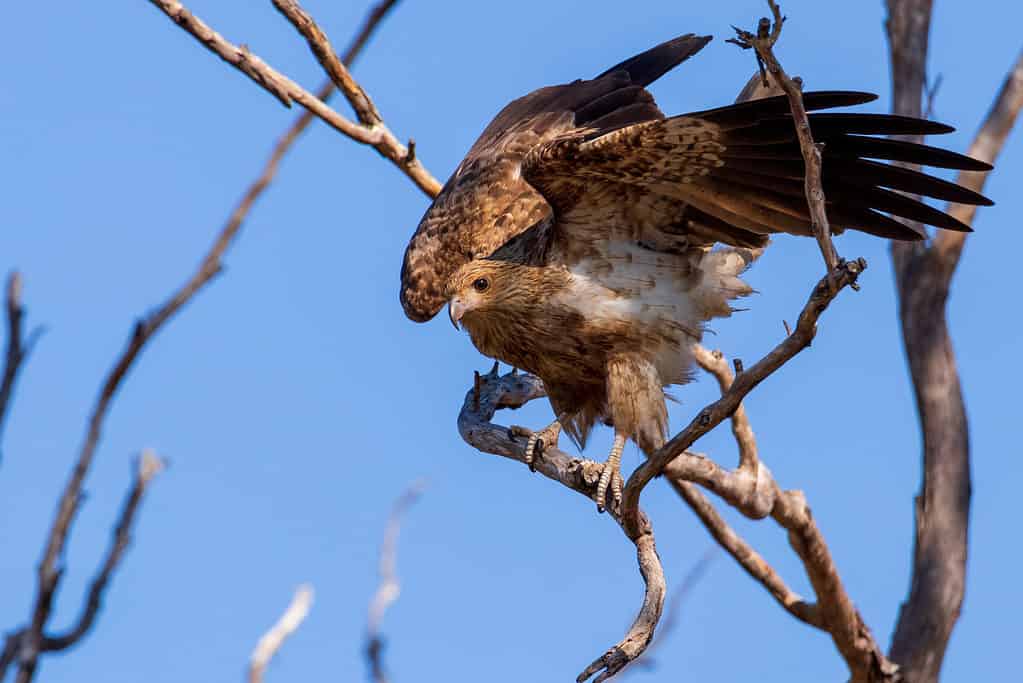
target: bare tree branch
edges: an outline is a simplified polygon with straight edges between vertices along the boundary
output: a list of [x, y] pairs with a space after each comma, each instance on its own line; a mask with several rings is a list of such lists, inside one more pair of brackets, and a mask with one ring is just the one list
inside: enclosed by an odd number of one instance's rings
[[15, 271], [10, 274], [7, 281], [4, 298], [7, 328], [7, 340], [4, 364], [0, 384], [0, 444], [2, 444], [3, 430], [11, 399], [19, 372], [41, 333], [41, 328], [36, 328], [27, 339], [23, 338], [23, 324], [24, 310], [21, 299], [22, 293], [22, 281], [20, 273]]
[[[136, 522], [137, 514], [150, 483], [164, 467], [164, 463], [150, 450], [145, 450], [141, 455], [136, 466], [133, 484], [120, 511], [113, 533], [113, 538], [99, 570], [91, 583], [80, 615], [74, 626], [65, 633], [57, 636], [43, 636], [37, 647], [29, 638], [29, 630], [23, 629], [8, 635], [0, 659], [0, 682], [5, 678], [7, 667], [17, 658], [23, 662], [27, 657], [38, 656], [39, 652], [50, 652], [63, 650], [79, 642], [91, 629], [102, 605], [105, 590], [131, 542], [131, 536]], [[19, 681], [30, 680], [32, 673], [22, 666], [18, 676]]]
[[[224, 230], [234, 232], [238, 230], [257, 200], [269, 186], [275, 177], [281, 160], [300, 136], [315, 118], [311, 111], [306, 110], [296, 118], [289, 128], [279, 137], [259, 176], [245, 191], [229, 218]], [[397, 4], [397, 0], [383, 0], [371, 9], [363, 25], [341, 59], [345, 65], [352, 65], [373, 33], [392, 8]], [[317, 90], [316, 97], [322, 100], [328, 99], [336, 89], [329, 79]]]
[[[796, 617], [829, 633], [849, 666], [854, 681], [894, 681], [897, 668], [886, 660], [872, 635], [846, 593], [822, 535], [816, 525], [801, 491], [781, 491], [766, 468], [761, 464], [757, 476], [740, 477], [741, 468], [734, 474], [717, 472], [713, 475], [714, 481], [722, 483], [723, 489], [711, 487], [744, 514], [755, 517], [767, 508], [774, 519], [789, 532], [790, 543], [801, 559], [818, 599], [817, 605], [808, 605], [796, 596], [778, 592], [773, 570], [764, 563], [766, 570], [754, 564], [752, 568], [740, 561], [750, 574], [768, 588], [778, 601]], [[726, 361], [720, 353], [701, 350], [695, 355], [702, 366], [717, 378], [723, 394], [729, 391], [736, 381]], [[736, 412], [733, 421], [733, 433], [741, 450], [756, 447], [745, 413]], [[665, 473], [670, 476], [677, 463], [705, 470], [710, 461], [696, 454], [687, 454], [671, 464]], [[672, 480], [692, 480], [690, 473], [680, 472]]]
[[767, 0], [773, 16], [773, 22], [765, 17], [760, 19], [756, 34], [733, 27], [738, 38], [728, 40], [744, 49], [754, 49], [761, 69], [763, 85], [766, 89], [770, 84], [763, 70], [765, 65], [773, 80], [784, 92], [788, 98], [800, 147], [805, 164], [805, 192], [813, 230], [829, 273], [840, 264], [831, 236], [830, 226], [825, 209], [825, 197], [822, 185], [821, 152], [813, 140], [800, 86], [786, 74], [773, 52], [773, 47], [779, 38], [785, 18], [781, 14], [779, 5], [773, 0]]
[[[525, 463], [525, 440], [515, 441], [508, 428], [490, 423], [497, 409], [516, 408], [531, 400], [547, 395], [539, 378], [513, 371], [501, 376], [496, 362], [493, 370], [480, 378], [467, 393], [458, 420], [458, 428], [463, 440], [479, 451], [502, 456]], [[645, 587], [643, 603], [637, 616], [623, 639], [588, 666], [576, 679], [581, 682], [596, 674], [596, 683], [605, 681], [638, 657], [650, 642], [662, 611], [666, 589], [663, 568], [657, 554], [652, 527], [641, 510], [635, 533], [627, 535], [636, 547], [638, 563]], [[544, 448], [543, 455], [534, 462], [535, 470], [596, 502], [602, 464], [584, 458], [574, 458], [555, 448]], [[618, 509], [608, 510], [617, 523], [622, 524]]]
[[[916, 530], [909, 598], [902, 604], [889, 655], [899, 664], [907, 680], [923, 683], [939, 680], [947, 644], [959, 616], [965, 590], [971, 484], [968, 421], [946, 316], [946, 305], [952, 279], [961, 256], [966, 236], [940, 231], [930, 244], [892, 243], [892, 256], [895, 267], [904, 345], [915, 392], [923, 439], [923, 482], [916, 503]], [[894, 113], [919, 117], [924, 87], [932, 0], [888, 0], [887, 34], [891, 55]], [[968, 154], [991, 163], [996, 158], [1023, 106], [1023, 54], [1013, 66]], [[986, 172], [960, 173], [959, 183], [979, 191], [987, 176]], [[965, 223], [972, 222], [976, 208], [950, 205], [948, 212]]]
[[[319, 98], [268, 65], [246, 48], [235, 45], [228, 41], [175, 0], [149, 0], [179, 26], [192, 35], [208, 49], [247, 75], [255, 82], [273, 94], [286, 106], [295, 101], [336, 130], [357, 142], [371, 146], [400, 169], [428, 196], [433, 197], [439, 192], [441, 185], [382, 122], [367, 125], [354, 122], [346, 118], [327, 105]], [[322, 33], [318, 28], [313, 31], [310, 27], [309, 35], [324, 38], [322, 43], [313, 42], [316, 56], [333, 57], [333, 52]], [[349, 88], [355, 87], [364, 95], [362, 90], [352, 81], [344, 87], [351, 100], [361, 101]], [[356, 106], [357, 112], [369, 101], [367, 97], [364, 102]], [[281, 6], [298, 7], [293, 3], [281, 2]], [[310, 25], [315, 27], [308, 15], [304, 15]], [[341, 73], [329, 70], [332, 76]], [[336, 70], [340, 63], [332, 65]], [[300, 23], [306, 27], [304, 18]]]
[[[53, 601], [61, 576], [57, 564], [63, 552], [69, 532], [80, 502], [82, 486], [99, 442], [102, 426], [110, 405], [127, 374], [148, 342], [166, 323], [221, 271], [221, 259], [235, 240], [254, 201], [265, 189], [273, 177], [280, 159], [309, 122], [300, 117], [278, 142], [260, 178], [251, 186], [218, 234], [193, 276], [160, 307], [136, 323], [126, 347], [105, 379], [90, 418], [87, 433], [74, 469], [59, 501], [57, 515], [50, 531], [38, 573], [38, 588], [29, 627], [19, 632], [17, 657], [20, 663], [18, 683], [28, 683], [34, 675], [39, 655], [54, 641], [43, 634], [52, 609]], [[392, 0], [377, 4], [345, 56], [346, 62], [353, 60], [372, 32], [396, 1]], [[184, 22], [191, 16], [182, 8]]]
[[314, 595], [313, 588], [307, 584], [302, 584], [296, 591], [289, 605], [278, 620], [259, 640], [250, 657], [247, 679], [249, 683], [262, 683], [267, 666], [282, 646], [287, 638], [299, 628], [307, 616], [311, 607]]
[[387, 683], [388, 679], [382, 661], [383, 640], [380, 634], [380, 628], [384, 615], [389, 607], [396, 601], [400, 593], [400, 584], [397, 574], [397, 544], [402, 518], [407, 511], [419, 498], [425, 489], [426, 484], [424, 480], [419, 480], [411, 485], [395, 502], [386, 526], [380, 552], [379, 567], [380, 583], [368, 607], [365, 650], [370, 670], [371, 680], [377, 683]]

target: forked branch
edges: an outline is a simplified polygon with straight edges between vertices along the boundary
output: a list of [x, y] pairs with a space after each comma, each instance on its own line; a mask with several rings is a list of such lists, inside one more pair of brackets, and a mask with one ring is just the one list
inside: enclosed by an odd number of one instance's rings
[[135, 468], [132, 485], [126, 497], [114, 527], [112, 542], [104, 556], [99, 570], [91, 582], [84, 601], [82, 611], [74, 625], [65, 633], [57, 635], [47, 635], [26, 627], [8, 635], [0, 659], [0, 681], [4, 680], [8, 666], [16, 661], [19, 665], [17, 681], [27, 683], [34, 674], [36, 661], [40, 653], [64, 650], [76, 644], [91, 630], [102, 606], [105, 592], [130, 543], [140, 507], [150, 483], [164, 469], [164, 463], [153, 453], [147, 450], [142, 453]]
[[208, 49], [239, 70], [276, 97], [286, 106], [295, 101], [339, 132], [355, 141], [372, 147], [398, 167], [406, 175], [428, 196], [433, 197], [439, 192], [441, 185], [393, 134], [382, 121], [365, 92], [349, 76], [327, 41], [325, 35], [296, 3], [278, 0], [277, 6], [305, 35], [317, 57], [329, 65], [328, 72], [345, 93], [360, 117], [375, 121], [371, 124], [354, 122], [345, 117], [291, 79], [271, 67], [247, 48], [231, 43], [175, 0], [149, 0], [179, 26], [194, 37]]

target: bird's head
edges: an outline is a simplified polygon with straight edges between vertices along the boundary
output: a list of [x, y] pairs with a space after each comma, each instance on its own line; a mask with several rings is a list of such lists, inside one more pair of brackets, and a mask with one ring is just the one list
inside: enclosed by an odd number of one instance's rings
[[537, 303], [537, 298], [543, 288], [542, 284], [543, 276], [542, 269], [496, 260], [481, 259], [469, 262], [458, 269], [449, 281], [445, 292], [449, 307], [449, 317], [457, 330], [462, 322], [470, 331], [477, 326], [492, 322], [505, 315], [524, 311]]

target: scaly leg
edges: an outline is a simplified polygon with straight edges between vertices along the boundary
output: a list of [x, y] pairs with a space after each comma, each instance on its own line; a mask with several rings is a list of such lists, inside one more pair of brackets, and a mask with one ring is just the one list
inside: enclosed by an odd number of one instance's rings
[[541, 457], [544, 449], [557, 447], [562, 427], [561, 418], [565, 416], [560, 417], [539, 432], [535, 432], [527, 428], [515, 425], [509, 427], [509, 432], [513, 437], [524, 436], [528, 437], [525, 453], [525, 462], [532, 472], [536, 471], [535, 462], [537, 457]]
[[620, 464], [621, 456], [626, 440], [626, 435], [616, 430], [613, 445], [607, 460], [604, 465], [598, 484], [597, 493], [597, 504], [598, 512], [604, 512], [604, 504], [609, 484], [611, 485], [614, 502], [616, 506], [620, 504], [622, 495], [622, 481], [620, 471]]

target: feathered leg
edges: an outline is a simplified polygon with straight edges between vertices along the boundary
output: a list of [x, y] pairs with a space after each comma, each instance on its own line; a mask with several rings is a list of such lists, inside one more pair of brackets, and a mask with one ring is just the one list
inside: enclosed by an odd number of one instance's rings
[[654, 365], [648, 360], [637, 354], [623, 354], [612, 357], [607, 364], [607, 396], [611, 421], [615, 429], [615, 441], [598, 485], [598, 510], [602, 510], [608, 484], [613, 490], [613, 504], [617, 505], [621, 498], [622, 480], [620, 472], [620, 458], [627, 438], [633, 439], [642, 450], [649, 455], [656, 448], [655, 444], [663, 443], [667, 429], [667, 415], [662, 382]]

